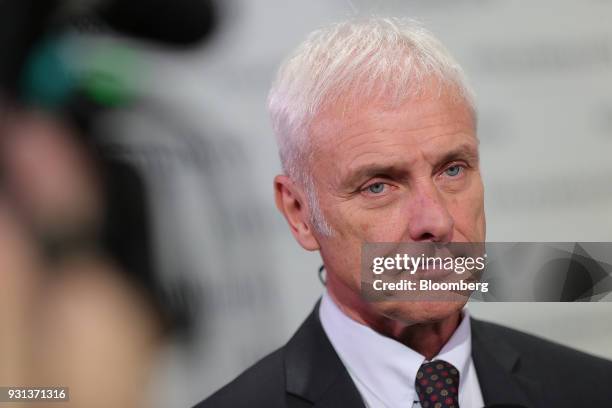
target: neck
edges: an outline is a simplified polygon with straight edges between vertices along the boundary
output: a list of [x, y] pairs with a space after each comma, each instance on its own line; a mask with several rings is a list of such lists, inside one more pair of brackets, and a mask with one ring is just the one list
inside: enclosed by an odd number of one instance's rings
[[461, 314], [460, 310], [438, 320], [422, 322], [418, 321], [406, 321], [395, 318], [389, 317], [382, 312], [375, 309], [376, 305], [381, 305], [364, 301], [361, 296], [332, 278], [327, 280], [327, 289], [330, 296], [343, 313], [353, 320], [368, 327], [385, 336], [393, 339], [409, 347], [424, 356], [429, 360], [436, 356], [448, 341], [457, 328], [461, 320]]

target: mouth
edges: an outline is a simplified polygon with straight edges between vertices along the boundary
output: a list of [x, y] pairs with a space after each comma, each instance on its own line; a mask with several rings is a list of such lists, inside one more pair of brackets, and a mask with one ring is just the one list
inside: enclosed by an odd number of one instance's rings
[[429, 269], [425, 268], [419, 268], [411, 275], [419, 279], [423, 279], [438, 280], [440, 281], [445, 280], [449, 280], [447, 278], [452, 275], [456, 275], [452, 269], [436, 268]]

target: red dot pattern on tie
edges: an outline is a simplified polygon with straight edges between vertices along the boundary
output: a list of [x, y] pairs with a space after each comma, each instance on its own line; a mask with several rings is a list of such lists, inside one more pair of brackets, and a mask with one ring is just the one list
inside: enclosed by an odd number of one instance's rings
[[442, 360], [437, 360], [422, 364], [418, 371], [415, 386], [422, 408], [459, 408], [458, 394], [459, 380], [459, 371], [451, 364]]

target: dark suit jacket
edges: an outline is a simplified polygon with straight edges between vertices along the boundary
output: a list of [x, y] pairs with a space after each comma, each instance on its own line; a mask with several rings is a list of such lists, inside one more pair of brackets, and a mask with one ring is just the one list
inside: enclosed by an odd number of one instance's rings
[[[594, 407], [612, 407], [612, 362], [602, 359], [505, 327], [472, 318], [472, 355], [484, 400], [486, 405], [505, 404], [529, 407], [561, 408]], [[364, 407], [363, 401], [350, 376], [327, 338], [319, 319], [318, 305], [286, 345], [261, 360], [223, 388], [194, 408], [240, 408], [245, 407], [287, 408], [310, 407], [324, 408], [351, 407]], [[406, 407], [411, 406], [411, 401], [407, 401]]]

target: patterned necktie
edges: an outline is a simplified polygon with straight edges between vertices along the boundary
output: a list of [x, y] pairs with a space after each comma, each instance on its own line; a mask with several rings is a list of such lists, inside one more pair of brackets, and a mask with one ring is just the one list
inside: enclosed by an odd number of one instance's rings
[[459, 408], [458, 392], [459, 382], [459, 371], [451, 364], [442, 360], [436, 360], [422, 364], [417, 373], [415, 388], [421, 404], [422, 408]]

